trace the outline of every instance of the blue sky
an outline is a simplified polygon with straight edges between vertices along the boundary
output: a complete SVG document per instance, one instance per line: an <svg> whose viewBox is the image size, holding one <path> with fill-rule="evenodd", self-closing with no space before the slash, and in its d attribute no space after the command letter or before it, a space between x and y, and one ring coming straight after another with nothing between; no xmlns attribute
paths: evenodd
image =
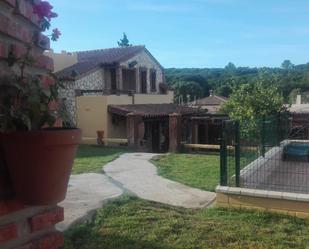
<svg viewBox="0 0 309 249"><path fill-rule="evenodd" d="M49 0L59 15L57 19L53 20L53 27L59 28L63 34L59 41L51 45L57 51L65 50L69 51L87 50L111 47L115 47L123 32L127 33L130 41L135 45L145 45L164 67L223 67L230 61L239 66L279 66L284 59L290 59L294 64L309 63L309 0L303 0L88 0Z"/></svg>

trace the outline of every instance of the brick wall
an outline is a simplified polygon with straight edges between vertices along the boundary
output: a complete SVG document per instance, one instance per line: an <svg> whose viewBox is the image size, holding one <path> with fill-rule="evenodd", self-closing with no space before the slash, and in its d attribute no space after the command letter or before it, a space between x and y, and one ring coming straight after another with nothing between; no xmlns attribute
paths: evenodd
<svg viewBox="0 0 309 249"><path fill-rule="evenodd" d="M7 170L0 149L0 249L58 249L63 243L63 238L62 234L56 231L54 225L63 220L63 209L59 207L55 206L33 207L25 206L14 197L14 191L11 184L9 175ZM31 41L35 36L35 45L32 54L36 61L35 65L28 69L28 73L39 74L43 75L49 70L53 70L53 62L50 58L43 55L43 51L49 48L50 44L48 37L44 36L39 32L37 16L33 14L31 2L26 0L0 0L0 76L11 73L18 68L8 68L6 59L11 51L18 57L22 56L26 52L25 45ZM50 84L50 80L47 76L43 77L46 84Z"/></svg>

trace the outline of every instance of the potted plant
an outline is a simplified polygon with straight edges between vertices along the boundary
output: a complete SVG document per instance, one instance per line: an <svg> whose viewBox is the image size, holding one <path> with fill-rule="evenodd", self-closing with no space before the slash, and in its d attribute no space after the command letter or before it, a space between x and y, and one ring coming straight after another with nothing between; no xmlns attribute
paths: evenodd
<svg viewBox="0 0 309 249"><path fill-rule="evenodd" d="M66 120L66 116L65 112L61 107L58 100L59 89L63 87L57 79L51 75L50 76L32 75L30 68L34 61L33 57L32 48L35 42L33 38L33 43L27 46L25 55L20 58L16 58L13 50L11 50L7 61L11 71L6 76L2 76L0 80L0 144L4 157L5 164L9 172L15 192L17 198L27 205L50 205L55 204L61 201L65 198L68 182L77 148L81 138L81 130L73 128L59 127L61 122ZM54 41L55 34L51 37Z"/></svg>
<svg viewBox="0 0 309 249"><path fill-rule="evenodd" d="M66 118L65 113L59 106L58 99L59 90L62 86L56 79L48 83L44 82L40 76L33 76L29 75L25 76L24 71L25 66L29 58L25 58L20 65L21 71L20 75L12 74L1 78L0 89L1 94L0 99L0 118L1 144L4 153L4 157L10 174L17 197L22 200L25 204L34 205L41 205L54 204L63 200L65 196L68 182L76 151L81 139L81 131L78 129L58 128L54 128L56 123Z"/></svg>

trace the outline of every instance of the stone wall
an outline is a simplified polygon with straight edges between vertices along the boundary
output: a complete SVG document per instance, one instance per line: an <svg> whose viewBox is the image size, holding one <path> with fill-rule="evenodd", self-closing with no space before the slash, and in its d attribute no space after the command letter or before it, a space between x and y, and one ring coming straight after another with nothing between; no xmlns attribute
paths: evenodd
<svg viewBox="0 0 309 249"><path fill-rule="evenodd" d="M1 147L0 150L0 249L57 249L63 245L63 235L55 230L54 224L63 220L63 209L56 206L51 206L37 207L25 206L16 199L8 171L1 156ZM39 32L38 23L38 17L33 14L33 7L30 1L22 0L2 0L0 3L0 75L3 76L11 73L18 68L9 68L6 60L10 52L16 55L16 57L20 57L26 53L25 45L31 42L35 36L35 46L31 54L35 60L35 65L27 69L27 73L39 74L43 75L48 70L53 70L53 63L51 59L43 55L43 51L49 48L49 39ZM43 80L47 82L52 80L44 75Z"/></svg>
<svg viewBox="0 0 309 249"><path fill-rule="evenodd" d="M104 75L104 70L100 69L98 69L74 81L69 81L63 82L65 89L62 89L60 93L60 98L62 98L66 109L69 113L69 117L70 121L73 125L76 125L76 119L77 121L76 112L76 90L103 90L105 86Z"/></svg>

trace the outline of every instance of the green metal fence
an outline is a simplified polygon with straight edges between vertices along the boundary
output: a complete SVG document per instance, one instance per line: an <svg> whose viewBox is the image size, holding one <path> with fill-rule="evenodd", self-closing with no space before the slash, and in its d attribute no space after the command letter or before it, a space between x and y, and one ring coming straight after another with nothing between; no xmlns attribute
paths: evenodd
<svg viewBox="0 0 309 249"><path fill-rule="evenodd" d="M300 128L296 130L292 126L291 118L287 115L282 114L258 120L253 120L242 122L230 120L223 123L220 143L220 182L221 186L245 187L252 188L293 192L309 193L309 142L308 137L305 137Z"/></svg>

